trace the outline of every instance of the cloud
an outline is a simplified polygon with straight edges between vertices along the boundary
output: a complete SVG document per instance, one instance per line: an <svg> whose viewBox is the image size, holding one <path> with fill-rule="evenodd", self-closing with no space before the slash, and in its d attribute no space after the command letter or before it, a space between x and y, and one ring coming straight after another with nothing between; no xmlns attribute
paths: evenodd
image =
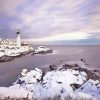
<svg viewBox="0 0 100 100"><path fill-rule="evenodd" d="M64 33L57 35L52 35L48 37L41 38L33 39L27 39L27 41L36 42L46 42L55 41L68 40L76 40L87 39L92 35L85 32L71 32L67 34L65 33Z"/></svg>
<svg viewBox="0 0 100 100"><path fill-rule="evenodd" d="M0 12L1 12L7 15L11 16L17 14L17 12L16 8L19 6L24 5L22 4L28 1L26 0L9 0L11 1L7 0L0 0Z"/></svg>
<svg viewBox="0 0 100 100"><path fill-rule="evenodd" d="M56 40L56 36L58 40L61 40L61 38L65 40L72 39L79 39L90 38L88 32L93 31L99 30L100 26L100 1L98 0L9 0L0 0L0 5L1 9L0 10L0 14L2 14L2 19L4 23L6 17L7 19L6 24L10 27L6 27L3 29L8 28L10 28L11 32L11 36L13 31L19 28L21 29L22 37L25 38L37 39L38 36L39 40L46 39L51 41L52 39L55 40ZM90 35L94 36L95 32ZM2 26L1 23L0 26ZM74 35L73 33L74 31Z"/></svg>

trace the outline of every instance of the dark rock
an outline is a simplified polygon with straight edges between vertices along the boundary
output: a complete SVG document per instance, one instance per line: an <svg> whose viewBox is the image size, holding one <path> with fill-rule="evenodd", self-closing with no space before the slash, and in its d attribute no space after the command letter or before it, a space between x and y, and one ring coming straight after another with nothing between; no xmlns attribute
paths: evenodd
<svg viewBox="0 0 100 100"><path fill-rule="evenodd" d="M73 75L78 76L78 74L75 74Z"/></svg>
<svg viewBox="0 0 100 100"><path fill-rule="evenodd" d="M51 70L56 70L57 68L57 67L54 63L53 65L49 65L50 70L53 71Z"/></svg>
<svg viewBox="0 0 100 100"><path fill-rule="evenodd" d="M77 68L81 67L77 64L64 64L63 67L63 69L71 69Z"/></svg>
<svg viewBox="0 0 100 100"><path fill-rule="evenodd" d="M50 49L49 51L48 49L46 53L52 53L54 51Z"/></svg>
<svg viewBox="0 0 100 100"><path fill-rule="evenodd" d="M15 57L3 56L4 57L0 57L0 62L4 62L13 60Z"/></svg>
<svg viewBox="0 0 100 100"><path fill-rule="evenodd" d="M79 67L79 65L78 64L74 64L73 67Z"/></svg>
<svg viewBox="0 0 100 100"><path fill-rule="evenodd" d="M80 84L72 83L74 84L70 84L70 85L74 90L79 88L80 86Z"/></svg>
<svg viewBox="0 0 100 100"><path fill-rule="evenodd" d="M64 66L63 64L63 69L71 69L72 67L72 65L66 64Z"/></svg>
<svg viewBox="0 0 100 100"><path fill-rule="evenodd" d="M95 72L99 72L99 70L92 70Z"/></svg>
<svg viewBox="0 0 100 100"><path fill-rule="evenodd" d="M40 82L42 80L37 79L37 82Z"/></svg>
<svg viewBox="0 0 100 100"><path fill-rule="evenodd" d="M44 75L45 77L45 71L42 72L41 83L43 80Z"/></svg>
<svg viewBox="0 0 100 100"><path fill-rule="evenodd" d="M25 83L25 81L21 81L23 80L18 79L17 84L21 84Z"/></svg>
<svg viewBox="0 0 100 100"><path fill-rule="evenodd" d="M83 88L85 87L81 87L81 90L85 89Z"/></svg>
<svg viewBox="0 0 100 100"><path fill-rule="evenodd" d="M82 62L86 62L85 61L82 57L81 60Z"/></svg>
<svg viewBox="0 0 100 100"><path fill-rule="evenodd" d="M43 82L42 85L44 85L48 82Z"/></svg>
<svg viewBox="0 0 100 100"><path fill-rule="evenodd" d="M74 68L74 70L77 70L81 72L83 71L87 72L88 70L86 68L82 68L81 67L77 68Z"/></svg>
<svg viewBox="0 0 100 100"><path fill-rule="evenodd" d="M77 68L73 70L77 70L81 72L84 71L82 72L86 72L87 76L87 79L91 79L96 80L100 79L100 76L99 76L92 71L94 70L89 70L85 68Z"/></svg>
<svg viewBox="0 0 100 100"><path fill-rule="evenodd" d="M62 90L64 89L60 90L61 94L65 92Z"/></svg>
<svg viewBox="0 0 100 100"><path fill-rule="evenodd" d="M56 83L61 84L63 82L58 82Z"/></svg>

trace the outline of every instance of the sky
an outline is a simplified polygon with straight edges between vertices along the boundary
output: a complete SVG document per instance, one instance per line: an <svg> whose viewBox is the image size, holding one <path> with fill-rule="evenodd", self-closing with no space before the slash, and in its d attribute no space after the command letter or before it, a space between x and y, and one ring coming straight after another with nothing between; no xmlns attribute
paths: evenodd
<svg viewBox="0 0 100 100"><path fill-rule="evenodd" d="M26 41L30 41L35 43L42 42L55 43L55 44L59 42L60 43L64 44L68 42L69 41L78 41L78 43L82 43L80 42L86 40L85 44L86 43L99 44L100 42L100 0L0 0L0 37L3 38L12 38L12 39L16 38L16 30L20 28L21 38Z"/></svg>

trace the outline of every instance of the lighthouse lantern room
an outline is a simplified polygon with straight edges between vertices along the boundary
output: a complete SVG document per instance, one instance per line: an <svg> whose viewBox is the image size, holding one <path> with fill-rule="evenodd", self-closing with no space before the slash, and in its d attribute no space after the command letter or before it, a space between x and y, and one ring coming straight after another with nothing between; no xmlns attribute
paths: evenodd
<svg viewBox="0 0 100 100"><path fill-rule="evenodd" d="M20 47L21 47L21 43L20 34L19 28L16 33L17 37L17 46Z"/></svg>

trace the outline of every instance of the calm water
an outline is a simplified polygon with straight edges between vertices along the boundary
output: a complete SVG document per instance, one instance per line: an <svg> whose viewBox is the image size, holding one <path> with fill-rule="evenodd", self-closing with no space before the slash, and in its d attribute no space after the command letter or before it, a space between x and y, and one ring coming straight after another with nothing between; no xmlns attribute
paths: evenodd
<svg viewBox="0 0 100 100"><path fill-rule="evenodd" d="M100 67L100 46L46 46L49 47L54 50L54 53L45 55L31 55L33 56L29 55L23 56L19 58L17 58L12 61L1 63L0 64L0 86L8 86L12 84L17 78L23 68L34 69L36 67L44 69L44 68L48 67L49 64L59 63L62 59L63 62L70 61L78 61L82 58L84 58L86 61L90 66L90 68L95 68L99 69ZM35 47L34 45L33 47Z"/></svg>

